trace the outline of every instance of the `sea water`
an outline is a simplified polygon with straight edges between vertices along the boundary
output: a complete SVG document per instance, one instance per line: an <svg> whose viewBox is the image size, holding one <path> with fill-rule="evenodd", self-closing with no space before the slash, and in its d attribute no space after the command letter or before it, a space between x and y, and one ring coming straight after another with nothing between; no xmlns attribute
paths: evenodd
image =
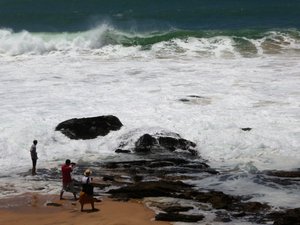
<svg viewBox="0 0 300 225"><path fill-rule="evenodd" d="M122 160L129 156L118 155L113 151L126 139L132 146L137 138L145 133L165 131L175 132L197 144L197 150L210 166L222 171L236 171L231 177L219 176L191 182L199 187L218 190L235 195L251 195L253 200L267 203L275 207L300 207L299 186L280 187L257 181L257 171L272 170L289 170L299 168L300 156L300 20L299 15L300 7L298 1L259 1L191 1L185 4L181 1L144 1L105 1L101 4L94 1L74 1L61 1L55 6L48 0L43 6L37 1L19 1L13 4L8 1L1 1L0 9L0 181L1 196L32 191L48 193L59 193L60 183L47 181L40 172L37 177L23 174L31 169L30 148L33 139L39 140L37 148L39 158L37 167L48 169L59 168L66 158L79 163L111 160L117 157ZM67 119L115 114L124 125L119 131L112 131L106 136L90 140L71 140L55 130L57 124ZM249 131L244 131L240 128L253 128Z"/></svg>

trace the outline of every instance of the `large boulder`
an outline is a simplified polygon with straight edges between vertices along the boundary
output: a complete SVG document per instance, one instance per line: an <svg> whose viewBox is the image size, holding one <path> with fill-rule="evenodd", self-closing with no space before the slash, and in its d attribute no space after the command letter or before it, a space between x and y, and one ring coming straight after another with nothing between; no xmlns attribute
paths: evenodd
<svg viewBox="0 0 300 225"><path fill-rule="evenodd" d="M75 118L67 120L58 124L56 128L55 129L56 131L60 131L64 134L71 139L93 139L99 136L104 136L108 134L111 130L116 131L114 130L119 130L123 125L118 118L112 115L106 115L108 116L103 116L84 118Z"/></svg>

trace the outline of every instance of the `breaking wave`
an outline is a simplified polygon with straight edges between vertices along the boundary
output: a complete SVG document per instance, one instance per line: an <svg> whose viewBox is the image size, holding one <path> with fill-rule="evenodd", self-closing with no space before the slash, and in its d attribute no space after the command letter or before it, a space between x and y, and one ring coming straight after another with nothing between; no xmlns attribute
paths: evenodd
<svg viewBox="0 0 300 225"><path fill-rule="evenodd" d="M289 51L294 51L299 52L300 48L300 31L295 29L266 31L267 30L258 30L212 31L193 31L173 29L165 32L132 33L120 31L109 25L104 24L96 28L84 32L42 33L33 33L26 31L17 32L7 29L0 29L0 54L12 56L23 55L40 55L58 53L66 54L67 53L90 54L105 55L113 54L122 57L132 55L133 49L140 58L146 53L160 57L178 56L215 57L234 57L238 56L247 57L253 57L260 56L264 54L280 54ZM119 55L117 51L121 51ZM124 54L127 50L128 54Z"/></svg>

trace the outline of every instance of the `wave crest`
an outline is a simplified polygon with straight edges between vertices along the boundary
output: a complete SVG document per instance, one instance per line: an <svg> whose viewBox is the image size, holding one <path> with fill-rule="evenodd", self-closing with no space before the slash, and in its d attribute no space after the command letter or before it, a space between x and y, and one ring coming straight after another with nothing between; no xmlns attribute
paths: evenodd
<svg viewBox="0 0 300 225"><path fill-rule="evenodd" d="M141 57L147 53L159 57L186 56L206 57L210 56L217 57L234 57L238 56L247 57L253 57L265 54L279 54L287 50L300 51L300 32L297 30L260 32L258 31L195 31L173 30L166 32L154 32L143 34L127 33L114 29L111 25L104 24L96 28L88 31L72 33L31 33L27 31L23 31L16 33L8 29L0 29L0 54L13 56L20 55L41 55L55 53L88 53L100 55L111 54L118 57L118 50L120 57L125 57L132 54L132 51L139 52ZM128 54L123 53L128 49Z"/></svg>

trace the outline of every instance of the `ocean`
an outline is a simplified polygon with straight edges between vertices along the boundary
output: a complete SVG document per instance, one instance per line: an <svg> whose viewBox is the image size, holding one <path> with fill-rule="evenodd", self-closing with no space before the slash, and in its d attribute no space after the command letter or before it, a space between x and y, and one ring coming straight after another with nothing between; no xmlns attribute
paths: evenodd
<svg viewBox="0 0 300 225"><path fill-rule="evenodd" d="M114 151L129 134L132 142L145 133L165 131L175 132L197 144L197 151L215 169L235 171L242 175L229 179L208 178L195 183L199 186L224 191L228 193L253 195L253 199L277 207L300 207L300 187L291 185L285 187L256 182L254 171L299 169L300 153L300 1L290 0L239 1L235 0L167 0L161 1L113 0L107 1L51 0L0 0L0 191L0 197L32 191L55 194L59 193L61 182L48 182L41 173L34 177L25 173L31 169L30 148L33 139L39 140L37 148L39 159L37 165L38 170L59 168L67 157L79 163L111 160L128 156L117 155ZM97 116L116 115L124 125L119 131L110 132L107 136L89 140L71 140L54 129L61 122L68 119ZM246 133L240 128L253 128Z"/></svg>

